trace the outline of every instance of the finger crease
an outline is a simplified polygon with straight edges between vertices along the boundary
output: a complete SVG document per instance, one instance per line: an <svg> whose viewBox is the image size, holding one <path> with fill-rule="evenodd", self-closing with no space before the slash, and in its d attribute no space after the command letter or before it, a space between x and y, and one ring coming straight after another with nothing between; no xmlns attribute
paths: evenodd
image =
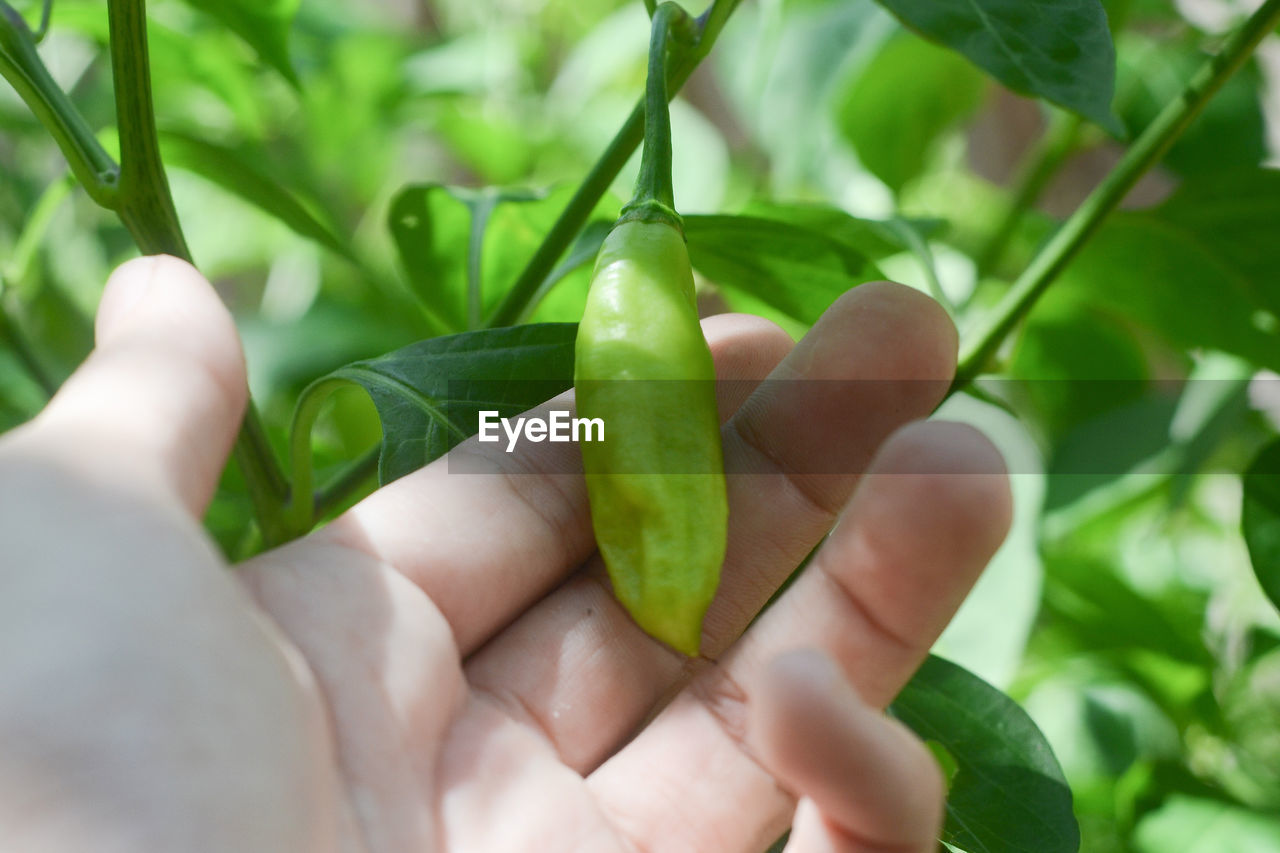
<svg viewBox="0 0 1280 853"><path fill-rule="evenodd" d="M828 506L828 501L818 495L816 491L806 484L805 480L793 467L788 465L776 454L767 449L757 433L749 424L735 417L727 425L738 437L745 446L767 462L776 474L781 475L788 487L798 494L806 505L820 517L830 521L837 516L840 506Z"/></svg>
<svg viewBox="0 0 1280 853"><path fill-rule="evenodd" d="M714 670L695 680L689 686L690 693L710 715L738 749L771 783L775 790L793 801L794 795L778 784L774 774L765 767L749 746L748 742L749 696L724 667L717 666Z"/></svg>
<svg viewBox="0 0 1280 853"><path fill-rule="evenodd" d="M919 841L902 842L873 838L827 821L829 827L833 829L851 843L854 850L863 849L874 850L878 853L916 853L923 848Z"/></svg>
<svg viewBox="0 0 1280 853"><path fill-rule="evenodd" d="M470 450L495 466L506 490L522 504L534 517L538 519L550 534L553 542L570 544L581 538L580 528L573 524L573 501L567 491L558 484L555 477L535 468L527 461L516 455L497 455ZM460 448L455 453L469 452Z"/></svg>
<svg viewBox="0 0 1280 853"><path fill-rule="evenodd" d="M550 749L558 754L557 743L552 730L543 718L533 710L533 706L517 691L494 688L472 684L472 690L480 697L488 701L515 723L524 725L540 736Z"/></svg>
<svg viewBox="0 0 1280 853"><path fill-rule="evenodd" d="M572 514L563 511L568 507L569 500L563 491L546 479L540 477L532 488L522 482L531 475L524 473L516 473L504 470L502 475L505 486L543 525L549 532L555 542L572 543L578 538L572 524L568 520ZM551 508L546 505L555 503L555 507Z"/></svg>
<svg viewBox="0 0 1280 853"><path fill-rule="evenodd" d="M890 628L860 596L839 577L831 572L824 560L817 560L818 576L836 591L839 598L843 599L861 621L868 625L873 632L900 649L912 655L919 655L923 650L919 643L913 641L899 632Z"/></svg>

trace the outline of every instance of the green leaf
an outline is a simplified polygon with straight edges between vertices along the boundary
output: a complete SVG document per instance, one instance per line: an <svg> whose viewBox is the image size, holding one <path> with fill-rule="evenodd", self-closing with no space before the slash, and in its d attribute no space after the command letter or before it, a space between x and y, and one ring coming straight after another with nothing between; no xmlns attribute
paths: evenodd
<svg viewBox="0 0 1280 853"><path fill-rule="evenodd" d="M692 262L695 268L722 288L730 304L759 303L802 325L812 325L839 296L860 283L879 277L879 272L863 253L821 232L781 221L749 216L685 216L684 227Z"/></svg>
<svg viewBox="0 0 1280 853"><path fill-rule="evenodd" d="M249 137L260 138L266 135L265 120L270 108L263 99L255 64L227 48L227 35L219 29L200 32L178 31L152 15L147 21L148 45L157 111L170 124L194 113L203 114L209 109L202 97L193 97L193 85L212 94L234 115L238 129ZM56 31L68 30L77 32L103 45L108 41L108 20L101 3L94 0L58 0L54 7L53 26Z"/></svg>
<svg viewBox="0 0 1280 853"><path fill-rule="evenodd" d="M938 219L907 219L875 220L856 217L839 208L815 203L777 203L766 201L754 201L743 210L744 215L780 220L824 234L875 261L914 249L903 230L909 228L922 239L936 237L945 229L946 223Z"/></svg>
<svg viewBox="0 0 1280 853"><path fill-rule="evenodd" d="M371 396L382 422L383 440L379 464L379 478L382 485L424 466L476 432L479 409L496 409L504 418L525 411L572 387L575 324L532 324L466 333L424 340L377 358L348 364L330 374L360 384Z"/></svg>
<svg viewBox="0 0 1280 853"><path fill-rule="evenodd" d="M500 183L518 181L530 173L536 157L535 138L529 132L525 120L503 114L495 115L493 110L455 100L443 100L435 109L434 130L449 146L454 155L483 182Z"/></svg>
<svg viewBox="0 0 1280 853"><path fill-rule="evenodd" d="M211 15L238 35L256 51L261 60L274 68L296 87L300 84L292 65L289 49L289 32L302 0L186 0L190 5Z"/></svg>
<svg viewBox="0 0 1280 853"><path fill-rule="evenodd" d="M976 111L988 85L983 75L961 57L921 39L903 35L889 40L852 82L837 103L836 121L842 135L849 142L865 167L896 192L925 169L936 141L948 130Z"/></svg>
<svg viewBox="0 0 1280 853"><path fill-rule="evenodd" d="M1098 0L1043 0L1033 3L1023 0L877 0L911 28L959 52L1014 91L1043 98L1078 113L1117 135L1124 129L1110 109L1115 86L1115 53L1104 9Z"/></svg>
<svg viewBox="0 0 1280 853"><path fill-rule="evenodd" d="M574 188L565 186L549 192L517 188L465 189L438 184L408 185L392 201L388 224L410 283L427 310L452 332L476 327L501 298L537 248ZM579 250L600 235L597 229L567 259L550 274L540 293L545 296L554 284L556 298L546 309L533 312L538 321L574 321L581 316L589 277L583 267L594 257ZM613 222L617 206L603 200L597 210L613 209L608 221Z"/></svg>
<svg viewBox="0 0 1280 853"><path fill-rule="evenodd" d="M466 311L466 275L465 254L458 248L467 246L470 229L470 210L450 196L440 184L407 186L392 201L389 212L389 226L408 280L424 306L448 329L458 331L467 328Z"/></svg>
<svg viewBox="0 0 1280 853"><path fill-rule="evenodd" d="M214 183L283 223L296 233L329 249L354 263L355 258L348 244L306 207L292 192L259 166L253 157L237 149L213 143L175 130L161 133L161 145L166 164L186 169Z"/></svg>
<svg viewBox="0 0 1280 853"><path fill-rule="evenodd" d="M1058 287L1154 329L1171 343L1183 347L1207 347L1240 356L1262 366L1280 370L1280 344L1272 330L1280 313L1280 290L1275 287L1274 270L1280 266L1280 242L1273 238L1280 230L1280 170L1254 169L1239 173L1186 181L1176 194L1156 209L1115 214L1065 271Z"/></svg>
<svg viewBox="0 0 1280 853"><path fill-rule="evenodd" d="M1250 811L1224 802L1189 797L1175 794L1158 810L1144 817L1135 830L1136 850L1140 853L1167 853L1172 850L1181 853L1271 853L1280 848L1280 819Z"/></svg>
<svg viewBox="0 0 1280 853"><path fill-rule="evenodd" d="M958 766L949 791L943 841L965 850L1016 853L1077 853L1081 837L1072 810L1072 795L1047 741L1026 713L1010 698L957 665L931 655L895 700L889 711L924 739L942 744Z"/></svg>
<svg viewBox="0 0 1280 853"><path fill-rule="evenodd" d="M1276 440L1261 451L1244 474L1242 529L1254 571L1263 590L1274 605L1280 609L1280 440Z"/></svg>

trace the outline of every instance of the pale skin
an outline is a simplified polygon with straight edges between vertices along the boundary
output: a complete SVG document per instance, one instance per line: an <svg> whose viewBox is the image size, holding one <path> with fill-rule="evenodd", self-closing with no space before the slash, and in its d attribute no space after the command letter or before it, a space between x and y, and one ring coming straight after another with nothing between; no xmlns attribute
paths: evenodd
<svg viewBox="0 0 1280 853"><path fill-rule="evenodd" d="M111 277L97 316L97 349L37 419L0 439L0 834L15 851L370 851L533 851L761 853L794 820L791 853L923 853L936 849L945 786L926 747L881 711L908 679L1002 540L1011 519L1009 488L997 451L968 426L922 421L939 402L955 364L956 334L944 311L914 290L887 283L863 285L838 301L800 344L762 319L727 314L704 323L722 378L939 380L935 382L794 383L722 400L725 454L757 474L730 478L731 536L720 592L705 623L702 659L688 660L645 636L611 597L594 549L583 481L563 472L571 445L524 444L514 456L476 445L460 450L490 457L496 476L450 476L443 461L382 489L321 530L230 571L199 525L235 436L246 398L244 358L230 316L193 268L167 257L130 261ZM764 602L835 524L806 573L751 627ZM845 474L802 475L824 461Z"/></svg>

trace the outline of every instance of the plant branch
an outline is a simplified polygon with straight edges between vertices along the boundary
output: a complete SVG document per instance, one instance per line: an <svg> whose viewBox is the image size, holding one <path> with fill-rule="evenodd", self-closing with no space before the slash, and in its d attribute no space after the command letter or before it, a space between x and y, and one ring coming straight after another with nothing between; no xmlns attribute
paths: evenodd
<svg viewBox="0 0 1280 853"><path fill-rule="evenodd" d="M144 255L167 254L191 261L191 255L177 217L160 153L154 111L147 40L145 0L108 0L110 48L121 154L120 184L116 211Z"/></svg>
<svg viewBox="0 0 1280 853"><path fill-rule="evenodd" d="M1038 254L973 337L973 343L963 348L953 388L967 384L982 372L1010 333L1146 171L1157 163L1180 134L1194 120L1217 91L1243 65L1260 41L1280 24L1280 0L1267 0L1228 40L1221 51L1197 72L1181 96L1164 108L1113 169Z"/></svg>
<svg viewBox="0 0 1280 853"><path fill-rule="evenodd" d="M889 227L915 256L921 267L929 294L954 317L956 313L956 307L943 288L937 274L936 264L929 244L910 223L900 218L896 217L887 222Z"/></svg>
<svg viewBox="0 0 1280 853"><path fill-rule="evenodd" d="M108 0L109 34L122 163L118 166L102 147L68 97L53 80L35 48L35 37L21 16L4 0L0 0L0 75L8 80L59 146L76 178L99 206L116 212L144 254L167 253L191 261L174 207L159 152L152 99L144 0ZM233 453L243 472L264 540L270 545L280 541L279 513L289 489L276 460L259 415L251 399Z"/></svg>
<svg viewBox="0 0 1280 853"><path fill-rule="evenodd" d="M260 415L251 397L233 449L233 456L244 478L265 546L272 547L286 541L282 513L289 494L289 484L280 468Z"/></svg>
<svg viewBox="0 0 1280 853"><path fill-rule="evenodd" d="M582 227L590 214L644 137L644 103L642 98L588 174L515 282L486 320L485 327L507 326L519 321L546 278ZM696 21L697 38L693 48L676 52L668 66L668 98L673 97L711 49L732 12L741 0L716 0Z"/></svg>
<svg viewBox="0 0 1280 853"><path fill-rule="evenodd" d="M191 262L191 256L174 207L159 148L152 96L146 25L145 0L108 0L110 47L121 153L119 184L113 208L144 254L169 254ZM265 543L269 546L284 542L281 512L289 490L254 402L250 399L233 452L244 478Z"/></svg>
<svg viewBox="0 0 1280 853"><path fill-rule="evenodd" d="M36 50L35 37L22 17L5 0L0 0L0 73L12 86L57 143L76 178L95 202L104 208L115 209L119 169L67 96L52 78Z"/></svg>

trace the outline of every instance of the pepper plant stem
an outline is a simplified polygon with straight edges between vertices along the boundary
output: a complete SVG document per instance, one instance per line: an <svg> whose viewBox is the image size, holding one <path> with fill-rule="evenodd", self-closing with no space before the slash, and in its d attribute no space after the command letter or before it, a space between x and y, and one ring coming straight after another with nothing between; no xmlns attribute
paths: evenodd
<svg viewBox="0 0 1280 853"><path fill-rule="evenodd" d="M110 47L121 157L119 196L116 211L144 254L168 254L191 261L191 255L177 217L160 153L154 113L147 42L145 0L108 0Z"/></svg>
<svg viewBox="0 0 1280 853"><path fill-rule="evenodd" d="M1228 79L1242 66L1261 40L1280 24L1280 0L1267 0L1226 42L1221 51L1196 73L1180 97L1171 102L1146 129L1117 164L1033 260L962 351L952 389L963 387L983 371L1002 343L1144 173L1154 166Z"/></svg>
<svg viewBox="0 0 1280 853"><path fill-rule="evenodd" d="M590 214L644 137L644 103L643 98L631 113L577 190L513 285L486 319L485 327L507 326L518 322L538 292L541 285L582 227ZM728 19L741 0L716 0L695 22L696 40L694 47L676 53L668 64L668 98L673 97L713 46Z"/></svg>
<svg viewBox="0 0 1280 853"><path fill-rule="evenodd" d="M145 0L108 0L110 48L121 152L119 184L113 208L144 254L166 253L191 262L191 256L176 213L160 153L153 106L146 26ZM283 541L284 531L281 512L288 495L288 484L281 471L254 402L250 398L233 453L243 474L265 543L269 546Z"/></svg>
<svg viewBox="0 0 1280 853"><path fill-rule="evenodd" d="M101 145L73 104L49 74L35 49L36 37L16 10L0 0L0 74L12 85L62 150L74 175L97 205L116 212L144 254L167 253L191 261L191 257L177 218L159 152L151 90L144 0L108 0L109 34L122 163L118 166ZM281 540L280 510L288 494L288 485L271 448L257 409L250 399L234 453L243 472L264 540L270 545Z"/></svg>
<svg viewBox="0 0 1280 853"><path fill-rule="evenodd" d="M102 207L114 210L119 169L67 96L52 78L36 51L35 37L20 14L4 1L0 0L0 75L6 79L53 138L63 153L73 173L91 198Z"/></svg>

